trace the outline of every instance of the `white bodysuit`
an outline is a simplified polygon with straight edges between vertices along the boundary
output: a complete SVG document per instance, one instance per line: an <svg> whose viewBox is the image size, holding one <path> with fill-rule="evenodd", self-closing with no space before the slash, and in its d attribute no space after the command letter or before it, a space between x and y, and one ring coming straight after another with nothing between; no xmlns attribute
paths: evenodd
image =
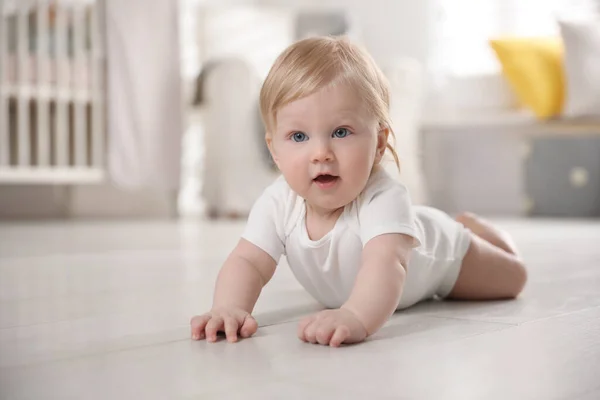
<svg viewBox="0 0 600 400"><path fill-rule="evenodd" d="M350 296L361 262L361 253L364 246L369 240L379 235L389 233L401 233L414 237L404 289L397 309L405 308L435 296L444 297L451 291L458 276L463 258L470 244L470 235L467 229L439 210L422 206L412 206L407 189L381 169L373 173L360 196L345 207L332 230L319 240L314 241L309 238L306 228L306 209L305 200L293 192L282 176L269 186L254 204L242 237L265 251L277 262L285 255L294 275L302 286L318 301L328 308L340 308Z"/></svg>

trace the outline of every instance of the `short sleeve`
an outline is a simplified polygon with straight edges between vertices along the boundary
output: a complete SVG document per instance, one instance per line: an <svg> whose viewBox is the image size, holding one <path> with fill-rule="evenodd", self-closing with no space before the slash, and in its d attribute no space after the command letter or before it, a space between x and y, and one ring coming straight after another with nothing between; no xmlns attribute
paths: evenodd
<svg viewBox="0 0 600 400"><path fill-rule="evenodd" d="M384 234L393 233L400 233L413 237L413 247L418 247L421 242L415 222L415 214L413 209L408 191L404 185L390 178L388 179L380 179L374 183L365 192L360 204L359 209L360 236L363 246L374 237Z"/></svg>
<svg viewBox="0 0 600 400"><path fill-rule="evenodd" d="M282 203L284 197L281 192L281 186L279 182L267 188L255 202L252 206L242 238L252 243L266 252L277 262L284 253L284 236L282 227L284 216L282 215L285 207Z"/></svg>

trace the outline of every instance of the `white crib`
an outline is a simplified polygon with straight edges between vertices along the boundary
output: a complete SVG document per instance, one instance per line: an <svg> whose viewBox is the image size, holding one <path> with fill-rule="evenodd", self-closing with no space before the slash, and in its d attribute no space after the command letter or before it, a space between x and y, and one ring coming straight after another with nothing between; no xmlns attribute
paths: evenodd
<svg viewBox="0 0 600 400"><path fill-rule="evenodd" d="M102 0L0 0L0 183L55 184L93 183L103 181L105 176L105 113L104 64L105 56L102 29Z"/></svg>

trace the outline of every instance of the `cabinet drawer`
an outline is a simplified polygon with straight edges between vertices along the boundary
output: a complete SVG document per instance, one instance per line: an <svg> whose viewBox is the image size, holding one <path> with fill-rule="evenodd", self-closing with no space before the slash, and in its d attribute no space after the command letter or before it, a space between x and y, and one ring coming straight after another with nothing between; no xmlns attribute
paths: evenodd
<svg viewBox="0 0 600 400"><path fill-rule="evenodd" d="M600 136L582 136L566 137L537 137L530 140L530 152L524 163L525 189L528 199L530 215L545 216L583 217L600 216Z"/></svg>

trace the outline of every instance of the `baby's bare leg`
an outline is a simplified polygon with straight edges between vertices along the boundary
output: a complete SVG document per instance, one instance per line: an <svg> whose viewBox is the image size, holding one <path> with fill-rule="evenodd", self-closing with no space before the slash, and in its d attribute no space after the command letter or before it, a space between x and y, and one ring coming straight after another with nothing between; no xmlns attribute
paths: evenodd
<svg viewBox="0 0 600 400"><path fill-rule="evenodd" d="M447 298L466 300L485 300L514 298L522 291L527 279L527 275L525 267L517 252L516 247L508 234L494 227L490 224L472 214L463 214L455 218L473 233L471 243L463 261L457 282Z"/></svg>

